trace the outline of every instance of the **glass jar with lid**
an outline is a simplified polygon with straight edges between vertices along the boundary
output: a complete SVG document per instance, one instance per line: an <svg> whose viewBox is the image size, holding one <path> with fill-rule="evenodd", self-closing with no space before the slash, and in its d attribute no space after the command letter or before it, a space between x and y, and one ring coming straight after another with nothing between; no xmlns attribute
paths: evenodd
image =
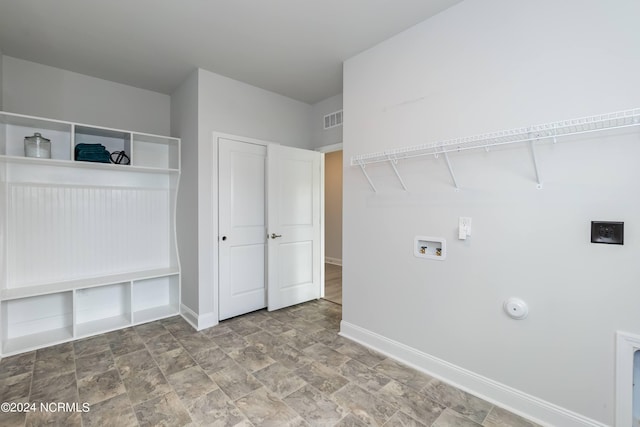
<svg viewBox="0 0 640 427"><path fill-rule="evenodd" d="M51 143L49 139L45 138L39 133L35 132L33 136L28 136L24 138L24 149L26 157L43 158L51 159Z"/></svg>

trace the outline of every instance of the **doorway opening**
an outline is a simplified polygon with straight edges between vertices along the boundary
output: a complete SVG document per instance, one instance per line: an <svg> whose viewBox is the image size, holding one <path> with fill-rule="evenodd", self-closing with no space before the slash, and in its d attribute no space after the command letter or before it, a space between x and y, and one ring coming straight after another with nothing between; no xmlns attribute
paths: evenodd
<svg viewBox="0 0 640 427"><path fill-rule="evenodd" d="M320 298L323 284L322 233L322 155L316 152L244 137L221 134L213 134L218 154L218 257L217 261L218 285L214 292L218 294L218 321L266 308L271 311Z"/></svg>
<svg viewBox="0 0 640 427"><path fill-rule="evenodd" d="M342 305L342 213L343 195L342 191L343 175L343 158L342 143L337 146L331 146L334 150L325 151L325 204L325 290L324 299Z"/></svg>
<svg viewBox="0 0 640 427"><path fill-rule="evenodd" d="M635 349L634 353L633 368L633 378L632 405L633 409L632 412L633 422L632 426L640 426L640 350Z"/></svg>
<svg viewBox="0 0 640 427"><path fill-rule="evenodd" d="M618 331L616 334L616 411L615 426L636 426L640 425L640 336Z"/></svg>

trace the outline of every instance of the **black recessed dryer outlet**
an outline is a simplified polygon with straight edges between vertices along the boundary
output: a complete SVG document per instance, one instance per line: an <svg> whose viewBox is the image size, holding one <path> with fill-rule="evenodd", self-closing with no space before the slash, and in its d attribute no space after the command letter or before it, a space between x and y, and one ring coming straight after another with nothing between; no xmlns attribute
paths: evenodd
<svg viewBox="0 0 640 427"><path fill-rule="evenodd" d="M623 245L624 235L624 222L591 221L591 242L593 243L612 244Z"/></svg>

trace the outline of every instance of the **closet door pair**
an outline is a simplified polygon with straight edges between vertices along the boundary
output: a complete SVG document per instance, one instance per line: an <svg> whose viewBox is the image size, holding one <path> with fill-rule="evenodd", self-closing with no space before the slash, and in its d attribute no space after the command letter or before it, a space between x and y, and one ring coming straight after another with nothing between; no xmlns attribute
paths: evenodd
<svg viewBox="0 0 640 427"><path fill-rule="evenodd" d="M267 307L271 311L318 298L322 295L321 273L323 264L322 241L322 177L323 155L317 152L248 140L218 138L219 182L219 321Z"/></svg>

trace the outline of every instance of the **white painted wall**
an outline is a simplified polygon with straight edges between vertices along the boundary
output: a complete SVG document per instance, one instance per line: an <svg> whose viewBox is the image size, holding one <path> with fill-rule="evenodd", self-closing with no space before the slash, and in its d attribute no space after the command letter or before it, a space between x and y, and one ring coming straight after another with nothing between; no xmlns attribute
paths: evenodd
<svg viewBox="0 0 640 427"><path fill-rule="evenodd" d="M3 110L11 112L88 124L163 135L170 134L170 96L76 73L7 56L4 56L2 62L2 92Z"/></svg>
<svg viewBox="0 0 640 427"><path fill-rule="evenodd" d="M174 110L182 109L185 103L191 104L197 97L197 152L183 153L183 170L190 169L183 176L181 188L189 187L189 191L197 192L197 206L191 201L188 209L197 209L197 222L182 225L181 229L189 229L189 240L197 235L197 248L190 245L185 251L189 256L194 258L188 268L198 268L195 272L184 272L192 278L183 281L183 298L198 316L200 325L210 325L212 320L217 323L217 297L214 293L214 282L218 280L213 261L217 259L218 210L217 201L217 149L213 143L213 131L270 141L301 148L311 148L310 123L311 106L256 87L200 69L185 83L190 89L182 89L173 95ZM188 121L174 121L173 133L178 137L193 131L193 121L191 117ZM180 221L194 221L193 213L181 217ZM188 137L189 142L183 142L183 147L191 142L192 137ZM197 84L197 95L192 89ZM195 194L188 196L192 200ZM184 260L185 254L180 252Z"/></svg>
<svg viewBox="0 0 640 427"><path fill-rule="evenodd" d="M198 312L198 215L198 79L198 73L195 69L184 82L174 92L171 97L171 128L172 136L181 136L181 180L178 194L177 213L177 234L181 266L182 292L181 303L194 312Z"/></svg>
<svg viewBox="0 0 640 427"><path fill-rule="evenodd" d="M389 165L370 166L368 170L380 191L374 195L358 168L347 166L352 155L546 122L639 107L640 34L637 30L640 3L633 0L610 2L583 0L521 2L490 0L482 2L466 1L344 63L344 187L343 322L392 340L538 398L579 415L580 422L614 424L614 331L640 332L640 263L639 197L635 197L640 180L638 130L581 137L554 145L544 143L538 153L545 188L537 191L530 152L523 146L450 155L462 192L455 192L442 157L403 162L398 165L410 191L404 194ZM589 244L590 220L625 220L625 246ZM448 240L448 257L443 262L414 258L411 245L415 235L441 236ZM509 296L521 297L530 305L530 317L521 321L510 320L502 311L501 304ZM473 217L473 237L459 242L456 231L459 215ZM553 408L533 413L525 405L515 408L551 423Z"/></svg>
<svg viewBox="0 0 640 427"><path fill-rule="evenodd" d="M211 142L211 132L215 131L271 141L300 148L311 148L309 125L311 108L309 104L298 101L205 70L199 69L199 96L200 136ZM210 158L201 158L208 161Z"/></svg>
<svg viewBox="0 0 640 427"><path fill-rule="evenodd" d="M310 124L311 130L311 142L313 148L318 148L329 145L337 144L342 142L342 126L338 126L330 129L324 130L324 116L342 109L342 94L338 94L312 105L311 112L311 120Z"/></svg>

